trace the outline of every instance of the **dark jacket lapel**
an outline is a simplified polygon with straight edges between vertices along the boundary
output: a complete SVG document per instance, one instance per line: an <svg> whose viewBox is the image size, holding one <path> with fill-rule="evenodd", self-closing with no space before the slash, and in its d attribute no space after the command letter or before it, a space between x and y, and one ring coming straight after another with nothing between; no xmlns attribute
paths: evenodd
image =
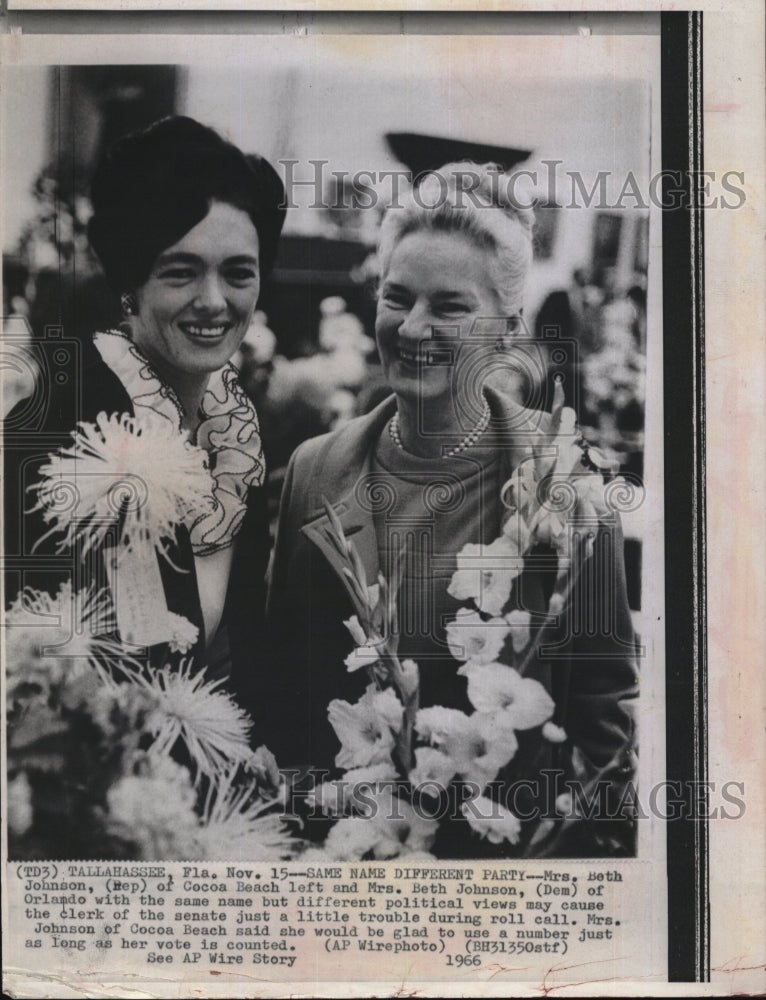
<svg viewBox="0 0 766 1000"><path fill-rule="evenodd" d="M369 414L329 437L316 462L317 478L314 512L300 530L321 552L348 591L348 581L343 572L344 562L329 537L330 522L324 507L324 499L330 503L340 520L347 539L353 543L364 565L368 586L376 583L379 570L378 550L371 507L364 502L363 483L370 470L373 451L380 434L395 410L395 400L390 396Z"/></svg>

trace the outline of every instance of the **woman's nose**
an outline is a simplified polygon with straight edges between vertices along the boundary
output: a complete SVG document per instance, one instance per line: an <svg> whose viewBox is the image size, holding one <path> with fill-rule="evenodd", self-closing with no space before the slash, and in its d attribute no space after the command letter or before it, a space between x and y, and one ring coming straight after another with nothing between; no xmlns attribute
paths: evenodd
<svg viewBox="0 0 766 1000"><path fill-rule="evenodd" d="M428 311L416 305L410 310L403 319L398 330L400 338L415 342L432 338L432 325Z"/></svg>
<svg viewBox="0 0 766 1000"><path fill-rule="evenodd" d="M210 274L203 277L197 290L197 294L194 301L194 305L211 313L219 311L225 308L227 304L219 276Z"/></svg>

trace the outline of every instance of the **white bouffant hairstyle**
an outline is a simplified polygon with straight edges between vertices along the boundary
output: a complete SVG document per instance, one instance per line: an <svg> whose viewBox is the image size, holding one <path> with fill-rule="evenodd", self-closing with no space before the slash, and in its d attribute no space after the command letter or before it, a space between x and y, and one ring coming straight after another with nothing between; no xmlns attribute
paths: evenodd
<svg viewBox="0 0 766 1000"><path fill-rule="evenodd" d="M385 279L394 248L407 235L420 231L461 233L492 253L496 290L505 315L509 317L518 315L522 303L524 287L533 256L534 211L528 199L515 192L512 178L494 164L480 164L464 161L448 164L430 173L403 199L403 203L389 208L382 223L378 247L381 275Z"/></svg>

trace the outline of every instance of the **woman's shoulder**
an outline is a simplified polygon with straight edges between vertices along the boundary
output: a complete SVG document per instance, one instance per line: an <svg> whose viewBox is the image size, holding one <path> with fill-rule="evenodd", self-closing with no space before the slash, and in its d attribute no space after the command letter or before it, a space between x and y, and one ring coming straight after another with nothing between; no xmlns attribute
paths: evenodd
<svg viewBox="0 0 766 1000"><path fill-rule="evenodd" d="M297 447L291 459L291 464L296 472L314 468L323 476L327 474L333 475L340 469L352 468L364 460L370 447L376 440L385 424L393 413L395 406L394 396L390 396L369 413L354 418L335 430L307 439Z"/></svg>
<svg viewBox="0 0 766 1000"><path fill-rule="evenodd" d="M114 413L133 412L131 399L121 381L101 357L92 340L83 341L75 377L67 388L75 400L76 418L74 422L93 421L100 412ZM52 392L56 391L55 379L52 385Z"/></svg>
<svg viewBox="0 0 766 1000"><path fill-rule="evenodd" d="M101 356L91 340L86 345L83 353L82 382L83 398L87 404L84 408L90 410L91 414L84 419L91 419L100 411L113 412L133 412L133 405L129 393L119 378Z"/></svg>
<svg viewBox="0 0 766 1000"><path fill-rule="evenodd" d="M58 360L38 371L38 382L34 400L27 399L20 401L6 420L6 430L12 429L20 434L27 435L69 433L81 422L92 422L100 412L133 412L132 402L122 383L101 358L91 341L82 341L73 349L66 350L66 370L57 370Z"/></svg>

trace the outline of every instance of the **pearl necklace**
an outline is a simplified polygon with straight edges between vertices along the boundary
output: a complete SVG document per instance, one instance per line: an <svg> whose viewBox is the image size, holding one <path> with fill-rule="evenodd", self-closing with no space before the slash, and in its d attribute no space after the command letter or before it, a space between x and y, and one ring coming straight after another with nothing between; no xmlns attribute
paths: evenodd
<svg viewBox="0 0 766 1000"><path fill-rule="evenodd" d="M482 413L476 426L454 447L443 453L443 458L453 457L475 444L481 437L488 427L491 417L490 407L485 397ZM401 438L399 426L399 415L397 411L389 422L389 434L396 447L401 451L405 451Z"/></svg>

